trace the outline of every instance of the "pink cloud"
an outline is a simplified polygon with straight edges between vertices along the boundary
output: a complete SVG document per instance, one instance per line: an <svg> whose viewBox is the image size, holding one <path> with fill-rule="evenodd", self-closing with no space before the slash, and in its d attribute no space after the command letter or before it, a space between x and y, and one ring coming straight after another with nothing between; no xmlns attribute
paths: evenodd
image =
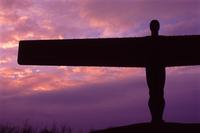
<svg viewBox="0 0 200 133"><path fill-rule="evenodd" d="M5 64L11 62L12 59L9 57L1 57L0 64L0 65Z"/></svg>
<svg viewBox="0 0 200 133"><path fill-rule="evenodd" d="M23 9L31 6L32 4L31 0L20 0L22 1L14 0L1 0L0 3L2 9L6 9L12 11L9 9L17 9L15 8L20 9L18 8Z"/></svg>
<svg viewBox="0 0 200 133"><path fill-rule="evenodd" d="M9 95L9 91L13 95L14 90L16 90L18 94L25 95L31 95L37 92L57 90L67 88L75 88L86 85L93 84L103 84L111 82L123 80L135 74L136 76L140 75L141 71L140 70L130 69L113 69L111 70L107 68L101 68L103 69L95 68L69 68L63 69L57 68L59 69L52 68L24 67L19 68L5 67L7 68L1 67L0 70L1 85L2 87L1 89L7 92L6 94Z"/></svg>

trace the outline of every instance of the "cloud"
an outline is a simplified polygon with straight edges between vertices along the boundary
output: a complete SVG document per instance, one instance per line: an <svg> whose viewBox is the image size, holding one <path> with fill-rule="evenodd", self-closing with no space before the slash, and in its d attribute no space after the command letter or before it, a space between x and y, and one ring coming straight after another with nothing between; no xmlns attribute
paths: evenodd
<svg viewBox="0 0 200 133"><path fill-rule="evenodd" d="M89 27L87 23L81 18L79 14L79 10L78 1L66 1L62 0L54 2L50 0L41 1L37 1L23 0L19 2L15 0L11 2L11 1L2 0L0 4L1 8L0 23L0 34L1 32L0 41L0 49L4 49L17 48L19 40L32 39L50 39L57 38L61 39L66 38L80 38L99 35L97 31ZM15 55L17 54L12 54Z"/></svg>
<svg viewBox="0 0 200 133"><path fill-rule="evenodd" d="M11 60L11 58L7 57L1 57L2 59L0 61L0 65L3 64L9 63Z"/></svg>
<svg viewBox="0 0 200 133"><path fill-rule="evenodd" d="M15 8L20 9L24 9L31 6L32 4L31 0L20 0L22 1L14 0L1 0L0 3L2 9L10 10L11 11L10 9L17 9Z"/></svg>
<svg viewBox="0 0 200 133"><path fill-rule="evenodd" d="M146 81L137 79L132 81L133 80L128 79L128 81L124 79L125 80L122 80L116 84L116 82L112 82L104 84L98 83L94 83L89 85L87 84L80 86L69 88L57 89L50 91L35 93L31 95L26 96L19 96L11 98L12 99L29 102L34 104L37 105L41 106L44 104L51 104L59 106L59 105L78 106L85 106L85 107L97 104L100 107L105 105L105 101L110 101L114 102L117 98L118 97L123 96L129 99L132 97L127 95L132 95L137 99L138 92L140 93L141 89L146 87L145 82ZM134 91L135 93L134 95L130 93L130 92ZM122 94L122 90L124 90L123 92ZM120 102L116 102L116 104L118 103Z"/></svg>
<svg viewBox="0 0 200 133"><path fill-rule="evenodd" d="M134 75L136 76L140 75L141 71L140 69L133 69L123 68L125 69L113 68L112 70L108 68L90 68L84 67L86 68L76 67L63 67L59 68L53 67L28 67L22 66L24 67L19 67L15 68L11 67L1 67L0 69L1 89L4 93L2 93L2 97L11 97L17 95L27 95L29 96L33 94L38 93L45 91L51 91L59 89L64 90L62 89L66 88L70 89L79 87L83 85L89 85L98 83L99 84L103 84L121 80L125 79Z"/></svg>
<svg viewBox="0 0 200 133"><path fill-rule="evenodd" d="M188 1L186 0L182 1L176 0L178 1L166 1L144 0L140 1L126 0L120 1L122 0L111 0L107 1L95 0L84 0L81 12L82 16L90 22L90 25L96 28L100 28L104 31L102 35L105 36L116 36L128 35L137 36L141 34L148 34L144 31L149 31L149 27L148 27L150 20L155 19L159 19L161 23L161 27L166 24L171 24L173 25L177 23L184 22L185 28L189 23L188 18L195 20L195 24L199 23L200 19L193 19L195 18L199 18L200 2L196 0ZM181 33L179 31L172 33L174 34ZM184 28L178 30L185 32ZM195 27L200 27L196 26L191 27L190 31ZM189 29L186 28L186 34L187 33Z"/></svg>
<svg viewBox="0 0 200 133"><path fill-rule="evenodd" d="M195 16L193 17L189 16L191 17L186 18L188 17L185 17L185 20L179 21L174 24L172 23L167 24L163 26L163 34L170 35L176 35L174 34L181 35L199 35L200 33L200 28L199 24L200 22L200 18L196 16L195 18ZM188 21L189 20L191 21Z"/></svg>

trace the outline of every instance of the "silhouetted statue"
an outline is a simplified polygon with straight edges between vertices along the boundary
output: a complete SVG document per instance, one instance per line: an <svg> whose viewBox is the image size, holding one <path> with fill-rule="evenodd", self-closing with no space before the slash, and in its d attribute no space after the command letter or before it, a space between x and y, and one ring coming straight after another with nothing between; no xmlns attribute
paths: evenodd
<svg viewBox="0 0 200 133"><path fill-rule="evenodd" d="M162 36L158 34L160 26L158 20L152 20L150 24L151 36L144 37L114 38L83 39L75 39L53 40L28 40L20 41L19 47L18 58L18 63L22 65L51 65L58 66L62 65L67 66L95 66L102 67L100 66L113 67L146 67L146 74L147 82L149 89L149 96L150 96L148 105L152 116L152 123L159 123L163 122L163 117L162 119L165 104L164 95L165 73L165 67L182 66L200 65L200 44L200 35L178 36Z"/></svg>
<svg viewBox="0 0 200 133"><path fill-rule="evenodd" d="M165 76L165 66L161 64L160 63L159 57L156 56L158 56L154 50L153 51L150 58L152 58L151 61L146 68L146 74L147 82L149 89L149 97L150 95L149 101L148 103L152 118L152 122L154 123L158 123L163 122L163 120L162 118L165 104L164 95ZM152 37L157 38L158 36L158 31L160 26L158 21L156 20L152 20L150 24L150 26ZM151 44L149 45L153 45L155 44Z"/></svg>

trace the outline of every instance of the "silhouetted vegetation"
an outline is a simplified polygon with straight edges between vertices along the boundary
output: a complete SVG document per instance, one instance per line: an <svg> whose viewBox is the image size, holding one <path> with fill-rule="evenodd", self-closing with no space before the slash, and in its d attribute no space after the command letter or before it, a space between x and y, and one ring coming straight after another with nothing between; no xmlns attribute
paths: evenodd
<svg viewBox="0 0 200 133"><path fill-rule="evenodd" d="M0 133L72 133L72 129L70 127L64 126L60 127L56 126L53 126L49 128L50 127L36 128L31 127L33 126L27 125L27 124L21 127L13 126L14 125L10 125L6 124L8 125L0 125Z"/></svg>

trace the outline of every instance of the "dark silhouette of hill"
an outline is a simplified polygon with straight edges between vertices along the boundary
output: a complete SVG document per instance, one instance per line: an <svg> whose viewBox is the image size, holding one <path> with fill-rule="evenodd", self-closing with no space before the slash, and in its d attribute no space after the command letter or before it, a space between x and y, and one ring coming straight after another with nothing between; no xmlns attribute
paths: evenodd
<svg viewBox="0 0 200 133"><path fill-rule="evenodd" d="M195 124L191 123L190 124L186 123L165 123L161 124L143 123L139 123L141 124L137 124L125 126L111 128L95 131L89 132L92 133L199 133L200 131L200 124L198 123Z"/></svg>

